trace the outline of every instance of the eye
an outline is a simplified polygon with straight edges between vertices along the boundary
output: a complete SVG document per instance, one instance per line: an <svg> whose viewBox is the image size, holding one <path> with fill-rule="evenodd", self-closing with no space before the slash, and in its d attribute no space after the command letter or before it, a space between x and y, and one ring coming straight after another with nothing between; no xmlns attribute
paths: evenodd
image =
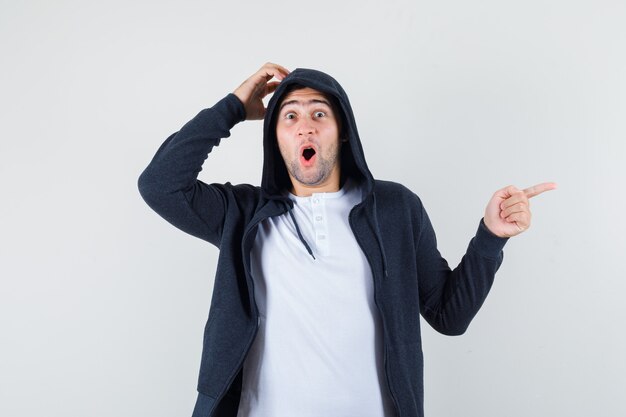
<svg viewBox="0 0 626 417"><path fill-rule="evenodd" d="M286 113L284 117L286 119L291 119L295 118L295 113L291 112L287 113Z"/></svg>
<svg viewBox="0 0 626 417"><path fill-rule="evenodd" d="M322 117L326 116L326 113L323 111L317 111L314 113L315 117Z"/></svg>

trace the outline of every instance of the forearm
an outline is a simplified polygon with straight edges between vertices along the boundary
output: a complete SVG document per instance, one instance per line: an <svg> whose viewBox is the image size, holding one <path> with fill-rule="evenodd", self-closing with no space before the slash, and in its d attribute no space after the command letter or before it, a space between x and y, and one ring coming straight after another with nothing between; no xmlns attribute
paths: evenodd
<svg viewBox="0 0 626 417"><path fill-rule="evenodd" d="M423 267L423 276L425 281L421 287L421 306L422 314L431 325L438 331L445 334L454 335L463 333L484 302L495 278L495 274L504 259L502 250L507 240L493 235L481 221L476 234L470 243L465 254L457 267L452 271L434 246L434 242L423 242L426 255L430 258Z"/></svg>
<svg viewBox="0 0 626 417"><path fill-rule="evenodd" d="M220 144L220 139L230 137L230 131L234 125L245 118L244 106L234 94L229 94L210 108L204 109L188 122L176 133L167 138L157 151L151 162L139 177L138 185L142 195L155 192L161 194L187 190L193 186L205 160L214 147Z"/></svg>

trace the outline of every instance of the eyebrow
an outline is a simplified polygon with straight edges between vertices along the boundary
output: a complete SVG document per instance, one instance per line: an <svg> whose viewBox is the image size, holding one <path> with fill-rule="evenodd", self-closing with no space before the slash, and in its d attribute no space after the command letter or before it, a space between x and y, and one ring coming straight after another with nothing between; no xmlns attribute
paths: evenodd
<svg viewBox="0 0 626 417"><path fill-rule="evenodd" d="M301 104L301 101L297 100L290 100L282 103L279 109L279 113L285 106L289 105L294 104ZM312 99L307 102L307 104L318 103L324 104L331 108L331 106L329 102L325 100L317 99Z"/></svg>

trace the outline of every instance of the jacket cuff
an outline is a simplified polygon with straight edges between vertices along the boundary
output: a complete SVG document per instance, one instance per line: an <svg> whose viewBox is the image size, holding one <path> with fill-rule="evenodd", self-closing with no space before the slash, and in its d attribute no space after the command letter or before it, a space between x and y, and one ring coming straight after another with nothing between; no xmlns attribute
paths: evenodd
<svg viewBox="0 0 626 417"><path fill-rule="evenodd" d="M229 93L228 95L216 103L212 108L212 109L220 114L223 118L229 130L236 124L245 120L246 116L245 112L245 108L243 104L235 94Z"/></svg>
<svg viewBox="0 0 626 417"><path fill-rule="evenodd" d="M241 101L232 93L230 93L220 100L213 106L200 111L194 119L189 123L192 123L201 130L210 130L218 127L224 130L229 131L238 123L245 120L245 109ZM216 120L215 113L220 115Z"/></svg>
<svg viewBox="0 0 626 417"><path fill-rule="evenodd" d="M478 229L475 236L472 241L473 248L482 255L489 258L498 258L502 250L509 238L503 238L496 235L491 232L484 223L484 219L481 219Z"/></svg>

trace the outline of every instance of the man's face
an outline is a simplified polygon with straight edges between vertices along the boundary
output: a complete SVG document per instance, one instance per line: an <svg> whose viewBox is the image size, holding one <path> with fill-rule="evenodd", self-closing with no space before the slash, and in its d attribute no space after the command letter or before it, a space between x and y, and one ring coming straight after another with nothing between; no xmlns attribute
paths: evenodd
<svg viewBox="0 0 626 417"><path fill-rule="evenodd" d="M338 115L334 114L329 101L318 91L308 87L290 92L283 98L279 108L276 126L276 133L279 149L293 183L294 179L305 186L318 188L339 180L340 170L340 145Z"/></svg>

